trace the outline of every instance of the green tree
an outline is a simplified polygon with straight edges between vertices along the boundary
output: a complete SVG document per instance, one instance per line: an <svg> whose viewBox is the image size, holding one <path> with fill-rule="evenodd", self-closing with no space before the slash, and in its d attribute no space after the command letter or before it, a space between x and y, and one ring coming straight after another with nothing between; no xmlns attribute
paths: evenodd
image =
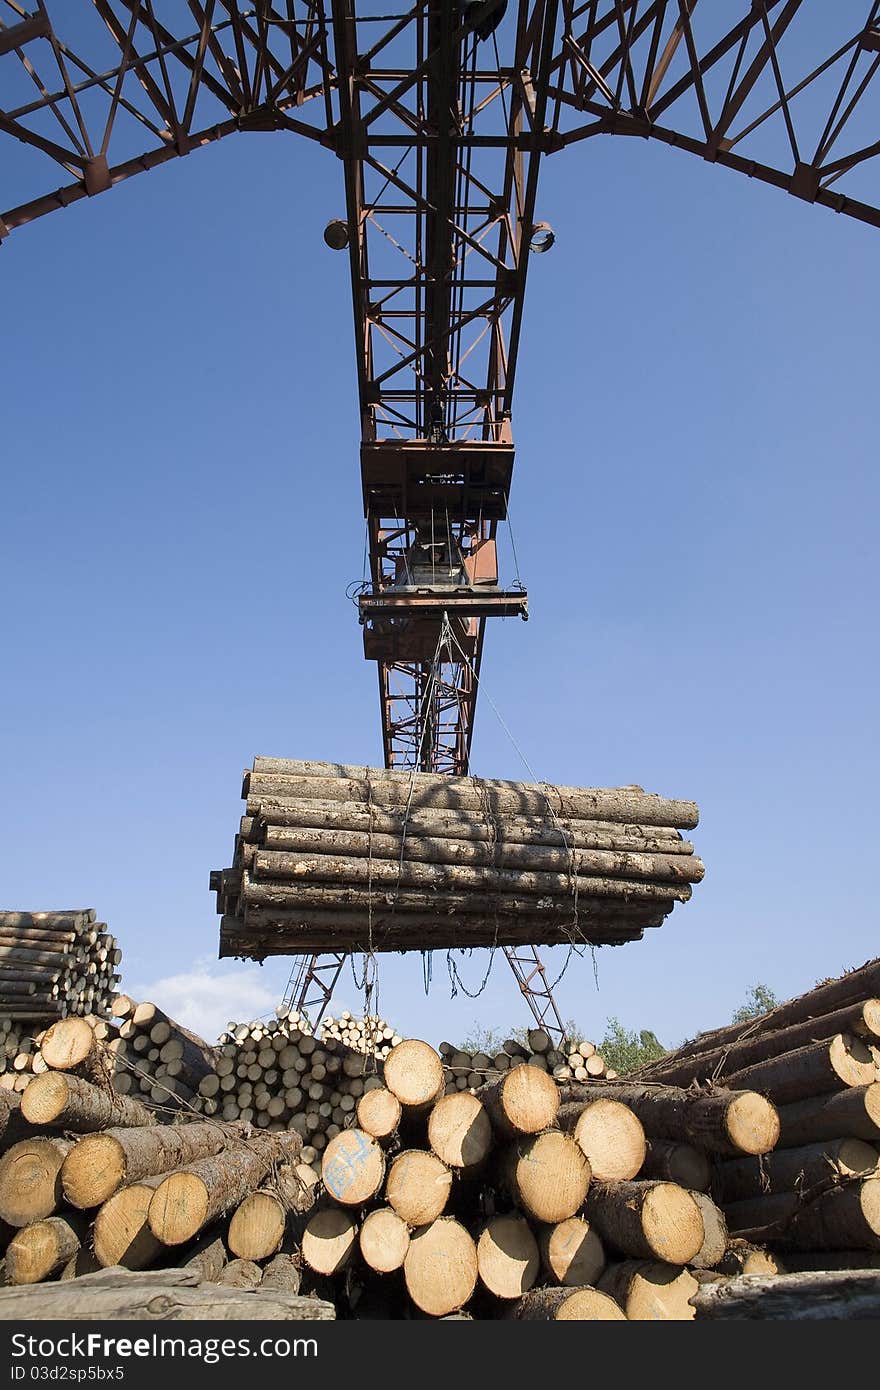
<svg viewBox="0 0 880 1390"><path fill-rule="evenodd" d="M747 997L746 1002L737 1009L732 1016L732 1023L744 1023L769 1011L777 1006L779 1001L772 990L761 982L752 987Z"/></svg>
<svg viewBox="0 0 880 1390"><path fill-rule="evenodd" d="M623 1076L665 1055L667 1051L659 1041L654 1033L649 1030L636 1031L625 1028L615 1016L607 1019L605 1035L599 1047L607 1066Z"/></svg>

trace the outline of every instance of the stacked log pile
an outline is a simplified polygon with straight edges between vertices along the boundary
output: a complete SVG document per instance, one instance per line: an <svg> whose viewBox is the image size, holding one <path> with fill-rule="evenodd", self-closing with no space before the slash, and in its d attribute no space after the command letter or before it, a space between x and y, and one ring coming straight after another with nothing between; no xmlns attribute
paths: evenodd
<svg viewBox="0 0 880 1390"><path fill-rule="evenodd" d="M359 1100L369 1091L380 1086L376 1057L331 1037L315 1038L306 1019L294 1010L282 1009L278 1018L231 1025L222 1036L212 1067L201 1079L192 1107L207 1116L214 1115L225 1121L242 1120L258 1129L295 1131L303 1140L302 1163L313 1166L313 1177L317 1180L322 1150L345 1126L353 1124Z"/></svg>
<svg viewBox="0 0 880 1390"><path fill-rule="evenodd" d="M17 1033L19 1024L47 1023L70 1015L103 1014L119 978L117 968L121 961L121 951L104 923L97 922L94 909L47 912L0 911L0 1015Z"/></svg>
<svg viewBox="0 0 880 1390"><path fill-rule="evenodd" d="M378 1060L383 1060L393 1047L403 1040L393 1027L377 1015L366 1015L354 1018L348 1011L343 1011L338 1018L326 1016L322 1019L320 1037L322 1042L334 1041L342 1043L353 1051L373 1056Z"/></svg>
<svg viewBox="0 0 880 1390"><path fill-rule="evenodd" d="M638 788L580 789L257 757L242 786L247 805L236 841L232 868L211 874L221 920L221 955L258 958L275 953L448 948L583 941L614 944L641 938L645 927L658 926L703 876L703 866L679 832L698 823L695 803L662 799Z"/></svg>
<svg viewBox="0 0 880 1390"><path fill-rule="evenodd" d="M779 1109L780 1133L777 1149L765 1158L728 1159L716 1166L712 1188L731 1230L781 1252L788 1271L871 1268L880 1244L880 959L778 1006L759 1018L704 1034L638 1073L640 1080L687 1086L712 1079L730 1087L749 1087L771 1099Z"/></svg>
<svg viewBox="0 0 880 1390"><path fill-rule="evenodd" d="M136 1096L147 1104L167 1110L193 1111L201 1082L211 1073L217 1059L217 1049L169 1017L155 1004L149 1001L137 1003L126 995L115 995L110 1006L112 1014L119 1022L114 1035L106 1041L103 1050L103 1066L112 1079L113 1090L118 1094Z"/></svg>
<svg viewBox="0 0 880 1390"><path fill-rule="evenodd" d="M528 1064L551 1073L557 1081L599 1079L614 1079L618 1073L607 1067L604 1059L593 1042L566 1043L564 1051L551 1047L551 1038L545 1030L538 1028L527 1031L524 1042L511 1038L502 1042L499 1049L491 1052L467 1050L445 1041L440 1044L439 1051L443 1060L446 1095L458 1090L474 1090L487 1082L499 1080L503 1073L514 1067Z"/></svg>
<svg viewBox="0 0 880 1390"><path fill-rule="evenodd" d="M242 1117L191 1117L181 1125L81 1073L51 1070L33 1080L20 1102L16 1132L0 1163L0 1216L12 1230L4 1274L10 1284L79 1277L98 1265L139 1270L183 1266L225 1286L330 1297L344 1317L451 1316L466 1308L471 1316L531 1319L689 1318L701 1271L744 1266L711 1199L656 1171L667 1151L653 1147L670 1134L683 1152L696 1139L700 1153L758 1151L775 1137L773 1106L755 1097L665 1095L665 1104L644 1105L645 1125L618 1083L557 1082L547 1069L522 1060L476 1088L446 1092L442 1057L424 1042L409 1039L394 1047L357 1101L352 1124L327 1137L310 1164L300 1129L274 1118L259 1128ZM224 1045L258 1053L275 1039L298 1049L306 1038L319 1050L295 1013L263 1026L233 1029Z"/></svg>

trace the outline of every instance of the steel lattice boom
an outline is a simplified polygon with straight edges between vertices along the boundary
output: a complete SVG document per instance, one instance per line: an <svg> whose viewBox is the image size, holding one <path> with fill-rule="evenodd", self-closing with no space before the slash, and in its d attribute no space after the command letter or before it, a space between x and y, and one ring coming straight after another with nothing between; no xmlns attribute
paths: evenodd
<svg viewBox="0 0 880 1390"><path fill-rule="evenodd" d="M506 515L514 457L510 420L530 251L552 245L552 233L537 218L540 159L603 134L644 137L677 148L872 225L880 225L880 0L416 0L408 9L375 0L32 0L0 0L0 238L32 221L233 133L286 130L312 140L339 158L344 178L345 214L324 233L328 244L349 252L361 437L362 498L370 542L370 576L359 599L365 654L378 664L385 764L458 774L467 771L487 617L527 610L524 592L499 590L494 538Z"/></svg>

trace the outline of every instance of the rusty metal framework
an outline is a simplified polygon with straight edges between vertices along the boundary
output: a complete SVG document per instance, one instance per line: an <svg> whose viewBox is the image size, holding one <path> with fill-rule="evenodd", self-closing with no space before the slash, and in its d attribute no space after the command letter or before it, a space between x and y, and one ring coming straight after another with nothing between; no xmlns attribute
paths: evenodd
<svg viewBox="0 0 880 1390"><path fill-rule="evenodd" d="M287 130L323 146L341 160L346 214L328 229L327 244L347 250L354 317L364 506L370 541L370 593L381 596L391 587L402 540L439 532L467 566L505 520L513 455L511 411L530 253L548 248L554 236L537 217L540 160L605 133L655 140L875 226L880 225L880 0L431 0L391 6L384 0L6 0L0 0L0 238L32 221L233 133ZM456 622L457 642L437 645L443 611L379 618L362 608L365 653L377 661L385 762L389 766L459 773L467 769L489 603Z"/></svg>

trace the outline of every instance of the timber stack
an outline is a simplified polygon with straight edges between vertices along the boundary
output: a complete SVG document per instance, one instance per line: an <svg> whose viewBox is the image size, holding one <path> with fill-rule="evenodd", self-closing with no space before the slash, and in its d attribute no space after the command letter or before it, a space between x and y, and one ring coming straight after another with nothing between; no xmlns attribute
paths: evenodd
<svg viewBox="0 0 880 1390"><path fill-rule="evenodd" d="M4 1277L13 1285L76 1277L104 1265L140 1271L185 1267L226 1286L329 1298L343 1317L463 1316L539 1320L692 1318L692 1299L707 1271L775 1270L771 1259L728 1237L723 1217L707 1193L691 1186L700 1156L767 1153L779 1128L773 1105L754 1094L713 1091L697 1094L660 1086L645 1105L620 1082L561 1081L526 1059L476 1088L446 1093L443 1059L424 1041L406 1040L395 1046L359 1097L352 1121L324 1141L317 1178L298 1127L278 1128L280 1117L259 1128L242 1117L191 1117L185 1125L71 1071L38 1076L24 1093L0 1170L0 1215L9 1225ZM310 1037L288 1013L256 1039L250 1027L230 1031L249 1050L274 1038ZM43 1316L64 1316L64 1293L45 1305ZM24 1316L17 1297L8 1316Z"/></svg>
<svg viewBox="0 0 880 1390"><path fill-rule="evenodd" d="M558 1081L615 1078L618 1073L606 1067L605 1060L593 1042L567 1043L565 1052L551 1046L551 1037L543 1028L529 1029L524 1035L525 1042L514 1039L506 1039L496 1052L470 1051L445 1041L440 1044L439 1051L443 1060L446 1095L458 1090L475 1090L485 1083L500 1080L503 1074L512 1068L528 1064L550 1073Z"/></svg>
<svg viewBox="0 0 880 1390"><path fill-rule="evenodd" d="M370 1055L380 1060L384 1059L393 1047L403 1040L393 1027L377 1015L368 1014L361 1017L353 1017L349 1011L343 1011L338 1018L326 1015L321 1022L320 1036L322 1043L332 1041L341 1043L356 1052Z"/></svg>
<svg viewBox="0 0 880 1390"><path fill-rule="evenodd" d="M116 941L92 909L43 912L0 911L0 1017L7 1026L5 1037L29 1035L34 1023L46 1024L69 1015L103 1014L119 978L117 970L123 956Z"/></svg>
<svg viewBox="0 0 880 1390"><path fill-rule="evenodd" d="M119 1022L113 1037L104 1042L104 1062L116 1094L136 1096L145 1103L170 1111L192 1109L202 1081L214 1068L218 1050L172 1019L154 1003L147 1001L139 1003L120 993L111 1000L110 1011Z"/></svg>
<svg viewBox="0 0 880 1390"><path fill-rule="evenodd" d="M880 960L874 960L748 1021L703 1034L639 1072L639 1082L687 1087L712 1081L725 1087L748 1088L763 1094L778 1108L780 1136L774 1152L763 1158L728 1158L717 1164L711 1187L731 1230L780 1252L789 1272L875 1268L880 1250Z"/></svg>
<svg viewBox="0 0 880 1390"><path fill-rule="evenodd" d="M192 1107L206 1116L216 1115L224 1122L239 1120L269 1132L294 1131L303 1141L301 1162L311 1167L315 1182L320 1172L322 1150L343 1128L354 1123L358 1104L366 1092L381 1086L376 1057L331 1037L316 1039L304 1015L282 1005L273 1019L229 1025L221 1039L212 1068L201 1080Z"/></svg>
<svg viewBox="0 0 880 1390"><path fill-rule="evenodd" d="M244 775L242 794L246 802L230 868L210 875L221 919L220 956L250 957L330 951L376 951L583 942L612 945L639 939L647 927L657 927L703 876L702 864L680 832L697 825L697 805L645 793L641 788L585 789L259 757Z"/></svg>

